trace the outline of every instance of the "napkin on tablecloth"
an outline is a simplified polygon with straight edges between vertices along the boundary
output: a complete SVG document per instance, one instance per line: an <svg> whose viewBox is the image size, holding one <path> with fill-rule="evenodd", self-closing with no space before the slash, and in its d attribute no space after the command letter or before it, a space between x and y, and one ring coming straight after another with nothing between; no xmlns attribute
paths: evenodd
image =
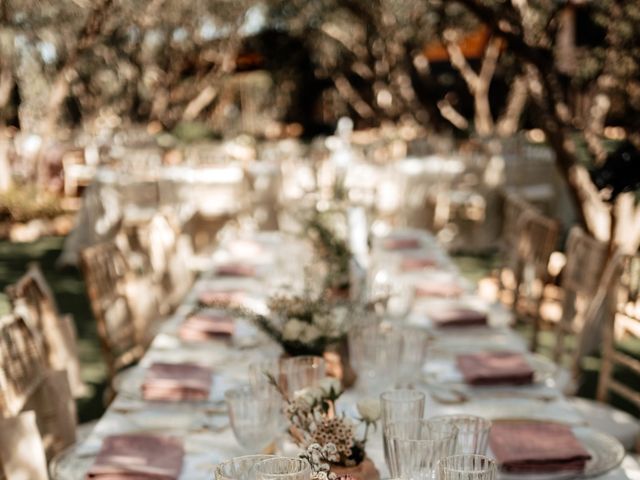
<svg viewBox="0 0 640 480"><path fill-rule="evenodd" d="M470 354L458 355L456 359L458 368L463 375L465 380L468 384L477 386L488 385L510 384L514 385L527 384L532 383L534 375L534 371L522 354L514 352L503 351L501 352L486 352Z"/></svg>
<svg viewBox="0 0 640 480"><path fill-rule="evenodd" d="M572 432L571 427L566 425L550 422L522 421L498 421L493 424L490 433L490 447L502 469L510 472L533 473L563 471L582 471L586 463L591 457Z"/></svg>
<svg viewBox="0 0 640 480"><path fill-rule="evenodd" d="M187 317L179 329L179 335L181 339L188 341L204 341L219 337L229 337L233 335L234 331L234 319L223 311L212 309L206 309L194 313Z"/></svg>
<svg viewBox="0 0 640 480"><path fill-rule="evenodd" d="M487 313L468 308L452 308L431 313L429 315L433 323L437 327L464 327L487 326Z"/></svg>
<svg viewBox="0 0 640 480"><path fill-rule="evenodd" d="M456 283L449 281L444 282L430 281L425 281L415 286L415 295L418 297L439 297L443 298L456 297L460 296L463 292L462 287Z"/></svg>
<svg viewBox="0 0 640 480"><path fill-rule="evenodd" d="M170 363L154 363L147 369L145 378L142 387L143 399L153 401L200 401L208 399L212 384L212 373L210 369L193 364L185 363L176 364Z"/></svg>
<svg viewBox="0 0 640 480"><path fill-rule="evenodd" d="M391 237L384 239L383 244L383 248L390 251L401 250L408 250L417 249L421 247L421 243L419 238L414 237L410 236L399 236L395 237Z"/></svg>
<svg viewBox="0 0 640 480"><path fill-rule="evenodd" d="M110 436L105 438L95 462L88 472L86 479L111 480L175 480L179 477L183 461L184 451L181 443L177 438L140 434Z"/></svg>
<svg viewBox="0 0 640 480"><path fill-rule="evenodd" d="M216 275L221 276L248 277L252 277L256 276L256 270L254 266L248 264L242 263L225 263L217 266L216 271Z"/></svg>
<svg viewBox="0 0 640 480"><path fill-rule="evenodd" d="M402 258L400 264L400 269L405 272L409 272L419 270L430 268L434 268L438 266L438 262L433 258L429 256L407 255Z"/></svg>
<svg viewBox="0 0 640 480"><path fill-rule="evenodd" d="M210 306L228 306L240 304L244 296L244 292L240 290L226 289L213 289L200 292L198 296L198 301L201 305Z"/></svg>

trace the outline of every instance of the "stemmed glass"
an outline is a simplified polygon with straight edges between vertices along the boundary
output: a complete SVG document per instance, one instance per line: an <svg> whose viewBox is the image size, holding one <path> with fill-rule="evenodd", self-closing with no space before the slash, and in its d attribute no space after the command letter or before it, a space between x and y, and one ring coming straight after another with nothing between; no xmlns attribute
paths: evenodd
<svg viewBox="0 0 640 480"><path fill-rule="evenodd" d="M215 480L252 480L252 476L250 474L254 466L261 461L272 457L272 455L247 455L233 458L222 463L217 466L215 472Z"/></svg>
<svg viewBox="0 0 640 480"><path fill-rule="evenodd" d="M326 362L322 357L314 356L297 356L284 359L280 365L280 371L286 385L286 390L290 398L293 398L297 392L315 385L326 376Z"/></svg>
<svg viewBox="0 0 640 480"><path fill-rule="evenodd" d="M225 399L228 409L230 424L238 443L250 452L259 452L266 448L275 438L279 433L281 422L282 399L277 393L270 389L257 391L248 386L244 386L228 390L225 394Z"/></svg>
<svg viewBox="0 0 640 480"><path fill-rule="evenodd" d="M427 354L428 334L426 330L416 327L405 326L400 329L403 338L402 353L400 365L401 376L399 380L399 386L412 386L416 380L420 378Z"/></svg>
<svg viewBox="0 0 640 480"><path fill-rule="evenodd" d="M299 458L281 457L275 457L261 461L256 464L253 469L255 480L311 480L311 467L307 461Z"/></svg>
<svg viewBox="0 0 640 480"><path fill-rule="evenodd" d="M380 395L382 414L381 418L382 422L383 442L385 460L389 468L392 477L396 477L398 472L396 471L395 466L391 461L390 456L391 445L389 436L387 434L387 426L393 422L398 421L417 421L422 419L424 414L426 396L424 392L406 389L398 389L384 392Z"/></svg>
<svg viewBox="0 0 640 480"><path fill-rule="evenodd" d="M448 415L433 417L429 419L432 424L448 424L456 426L458 430L457 445L457 451L459 454L476 455L485 455L487 450L489 434L491 427L491 422L485 418L472 415L456 414L458 415Z"/></svg>
<svg viewBox="0 0 640 480"><path fill-rule="evenodd" d="M493 459L480 455L456 455L441 459L438 464L438 480L496 480L497 476L497 468L496 463Z"/></svg>
<svg viewBox="0 0 640 480"><path fill-rule="evenodd" d="M455 453L458 432L455 426L442 423L434 425L427 420L419 421L409 421L391 422L386 428L387 434L391 441L389 455L390 463L393 467L392 475L405 479L418 480L432 480L438 461Z"/></svg>
<svg viewBox="0 0 640 480"><path fill-rule="evenodd" d="M397 329L389 328L384 325L371 325L365 327L352 329L348 335L350 357L352 364L358 373L361 386L370 393L380 387L384 388L390 384L394 386L402 351L402 335Z"/></svg>

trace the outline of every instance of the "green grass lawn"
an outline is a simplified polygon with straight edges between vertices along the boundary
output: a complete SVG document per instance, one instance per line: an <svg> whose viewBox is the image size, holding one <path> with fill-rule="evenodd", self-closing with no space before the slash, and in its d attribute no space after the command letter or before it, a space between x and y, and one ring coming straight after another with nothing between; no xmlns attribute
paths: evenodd
<svg viewBox="0 0 640 480"><path fill-rule="evenodd" d="M81 421L86 421L100 416L103 412L102 396L105 386L106 370L101 355L95 331L95 322L91 313L82 277L78 270L69 268L62 270L56 268L55 263L61 251L64 241L63 237L46 237L32 243L12 243L8 241L0 241L0 314L8 311L9 305L4 291L6 286L18 280L25 271L29 263L38 261L52 289L61 312L73 314L78 334L78 345L83 379L90 387L89 397L78 400L78 410Z"/></svg>

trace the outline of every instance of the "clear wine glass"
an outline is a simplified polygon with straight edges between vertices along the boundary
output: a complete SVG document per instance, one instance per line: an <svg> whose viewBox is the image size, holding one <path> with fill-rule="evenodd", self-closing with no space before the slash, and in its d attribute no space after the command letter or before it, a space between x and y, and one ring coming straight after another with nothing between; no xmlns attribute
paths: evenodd
<svg viewBox="0 0 640 480"><path fill-rule="evenodd" d="M282 399L278 394L269 389L264 389L260 391L256 391L249 386L243 386L229 390L225 394L225 399L228 409L230 424L238 443L248 451L254 453L262 451L275 439L279 432L281 423Z"/></svg>

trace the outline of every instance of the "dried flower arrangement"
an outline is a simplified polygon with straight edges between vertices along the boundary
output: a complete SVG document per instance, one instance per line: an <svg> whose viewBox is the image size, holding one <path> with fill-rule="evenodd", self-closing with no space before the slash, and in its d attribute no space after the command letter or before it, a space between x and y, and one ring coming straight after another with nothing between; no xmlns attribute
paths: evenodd
<svg viewBox="0 0 640 480"><path fill-rule="evenodd" d="M294 442L304 450L300 456L310 462L316 480L336 480L350 474L353 478L360 478L355 472L365 471L367 476L362 479L371 480L379 479L378 473L371 461L367 459L365 449L370 428L375 426L381 415L381 409L379 401L375 399L364 399L358 403L358 412L361 417L356 420L364 425L364 432L361 438L357 438L358 424L348 417L336 415L336 402L343 392L340 382L333 378L326 377L317 386L301 390L295 394L294 398L290 398L273 377L270 381L278 388L286 403L285 414L290 424L289 431Z"/></svg>

